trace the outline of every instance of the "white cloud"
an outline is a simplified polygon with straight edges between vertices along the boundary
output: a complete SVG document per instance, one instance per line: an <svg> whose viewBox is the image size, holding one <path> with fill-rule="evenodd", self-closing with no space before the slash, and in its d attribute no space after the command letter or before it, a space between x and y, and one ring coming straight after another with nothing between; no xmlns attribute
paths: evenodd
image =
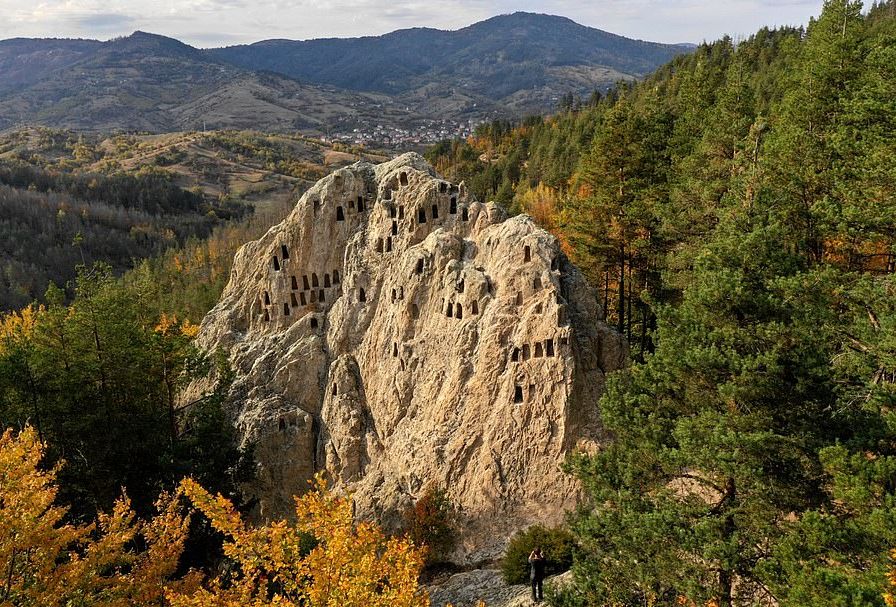
<svg viewBox="0 0 896 607"><path fill-rule="evenodd" d="M420 26L456 29L494 15L522 10L563 15L583 24L631 37L666 42L696 42L716 39L723 35L748 35L765 25L802 25L821 10L822 0L596 0L589 2L574 0L181 0L47 0L23 7L23 0L0 0L0 39L17 36L40 37L93 37L102 39L127 34L136 29L164 34L201 46L211 46L279 37L298 39L337 36L375 35L402 28Z"/></svg>

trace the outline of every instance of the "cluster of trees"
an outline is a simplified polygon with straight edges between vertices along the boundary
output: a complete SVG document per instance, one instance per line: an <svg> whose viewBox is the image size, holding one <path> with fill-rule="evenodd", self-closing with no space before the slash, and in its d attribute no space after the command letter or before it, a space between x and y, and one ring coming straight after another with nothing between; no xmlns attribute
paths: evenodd
<svg viewBox="0 0 896 607"><path fill-rule="evenodd" d="M149 171L132 175L118 174L109 175L52 171L19 162L0 162L0 206L4 210L0 223L0 310L18 309L42 297L50 283L64 285L74 277L76 265L103 261L111 264L119 274L133 266L133 260L153 257L192 238L208 236L216 224L241 217L250 209L245 204L229 201L209 202L202 195L182 189L172 184L169 176Z"/></svg>
<svg viewBox="0 0 896 607"><path fill-rule="evenodd" d="M62 291L52 286L46 295L47 305L5 315L0 322L0 423L4 428L33 426L46 448L47 463L66 462L59 470L59 499L70 506L72 516L87 519L111 510L122 487L126 487L137 513L147 513L160 492L171 488L188 473L207 486L237 499L239 483L250 478L250 454L238 449L235 432L220 406L231 374L217 356L199 353L191 342L198 328L158 309L158 284L136 282L127 285L114 277L108 266L98 265L89 270L82 269L74 286L75 300L66 306ZM189 381L214 376L215 388L184 403L180 389Z"/></svg>
<svg viewBox="0 0 896 607"><path fill-rule="evenodd" d="M198 323L217 302L229 278L234 255L240 246L261 237L269 228L283 220L292 208L291 203L285 201L280 204L270 204L256 210L252 215L241 220L220 225L214 228L207 238L190 238L181 246L171 247L161 254L140 260L121 277L126 285L156 285L153 302L157 310L174 314L183 319Z"/></svg>
<svg viewBox="0 0 896 607"><path fill-rule="evenodd" d="M73 605L103 607L166 605L173 607L299 607L425 607L430 601L417 583L423 555L409 540L386 537L375 524L354 524L351 500L329 493L320 478L309 493L296 500L295 522L278 521L255 527L247 525L231 501L220 494L213 495L193 479L184 479L172 492L161 494L151 515L139 519L126 496L119 497L108 514L100 515L97 525L71 522L66 508L58 504L57 468L46 469L41 462L46 455L37 431L29 425L16 435L8 429L0 438L0 563L4 564L0 584L0 603L20 607L60 607ZM223 551L232 565L214 574L186 567L182 559L190 538L191 516L204 519L224 538Z"/></svg>
<svg viewBox="0 0 896 607"><path fill-rule="evenodd" d="M223 155L230 155L242 163L247 163L272 172L312 181L316 181L324 176L324 172L320 166L323 162L323 150L320 150L320 158L315 158L315 163L301 157L308 155L307 147L321 146L318 142L306 138L282 136L271 136L249 131L219 131L203 135L203 144L217 150Z"/></svg>
<svg viewBox="0 0 896 607"><path fill-rule="evenodd" d="M67 195L71 198L101 203L111 206L142 211L152 215L165 214L202 214L211 211L229 216L228 208L211 208L201 195L181 188L173 184L169 175L159 171L145 170L135 173L120 173L110 174L55 171L17 161L6 161L0 165L0 183L15 188L20 188L43 193L54 192Z"/></svg>
<svg viewBox="0 0 896 607"><path fill-rule="evenodd" d="M435 150L431 157L443 170L467 180L478 194L541 217L598 287L610 320L631 339L635 363L611 378L599 408L612 440L597 455L579 457L569 465L585 484L590 499L570 523L580 547L572 585L554 599L561 605L579 605L882 605L890 549L896 545L896 417L896 354L892 337L896 328L896 169L896 3L887 1L868 8L853 0L829 0L807 29L764 30L740 43L725 39L678 58L640 85L625 86L579 110L541 121L529 121L498 137L480 136Z"/></svg>
<svg viewBox="0 0 896 607"><path fill-rule="evenodd" d="M443 143L429 152L435 166L452 179L465 179L475 194L532 214L553 232L597 286L608 318L631 339L633 366L610 377L599 409L612 441L596 454L578 456L567 464L585 486L588 500L569 522L576 546L573 581L551 600L566 606L585 605L884 605L891 550L896 544L896 271L896 1L876 3L866 11L854 0L826 0L822 14L805 29L764 30L737 45L726 38L673 61L641 84L625 85L551 118L483 126L470 141ZM299 524L247 529L235 510L249 455L240 451L220 405L229 374L219 365L217 387L186 407L177 396L184 382L210 375L217 361L193 348L188 318L200 319L220 293L235 247L261 226L243 223L144 263L120 281L107 266L82 271L69 295L50 287L45 305L5 316L0 331L0 423L23 430L24 447L7 433L2 448L12 450L4 480L41 444L49 470L19 484L5 482L0 491L37 491L37 511L50 515L40 533L65 532L42 560L55 572L56 587L74 588L87 570L114 592L116 575L150 576L136 546L178 556L178 567L201 559L183 536L160 544L155 520L179 529L165 505L154 520L154 500L166 491L189 500L207 516L206 537L214 530L228 538L221 549L237 571L167 595L177 605L351 604L344 594L311 596L315 573L336 564L363 573L368 584L343 590L372 604L393 590L416 605L417 590L405 577L371 577L378 569L416 578L423 556L363 525L352 540L301 524L313 516L328 529L350 529L348 505L319 490L299 506ZM448 504L437 490L407 513L412 532L450 550ZM24 538L7 513L22 501L0 495L0 551L16 569L19 555L37 553L6 538ZM28 204L92 189L77 177L43 188L46 173L30 173L35 179ZM102 205L120 207L116 183L96 182ZM77 526L105 511L98 533ZM148 522L130 532L131 510ZM329 545L345 552L325 557L314 550ZM137 200L127 212L153 214ZM24 195L19 180L5 191Z"/></svg>

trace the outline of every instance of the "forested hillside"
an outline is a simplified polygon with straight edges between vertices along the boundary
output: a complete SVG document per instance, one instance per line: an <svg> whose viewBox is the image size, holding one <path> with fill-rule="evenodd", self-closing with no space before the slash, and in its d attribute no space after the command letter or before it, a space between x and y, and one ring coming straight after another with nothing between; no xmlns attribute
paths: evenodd
<svg viewBox="0 0 896 607"><path fill-rule="evenodd" d="M454 178L465 178L476 193L533 215L561 238L573 259L588 272L612 320L631 340L635 362L629 371L614 375L599 408L614 442L601 452L570 464L587 486L591 501L571 522L583 550L575 567L575 584L556 601L564 605L882 605L881 585L896 536L896 435L894 425L896 248L896 2L876 4L863 13L861 2L830 0L807 29L764 30L745 41L721 40L675 60L641 84L626 87L554 117L483 127L471 141L441 144L429 154L439 169Z"/></svg>
<svg viewBox="0 0 896 607"><path fill-rule="evenodd" d="M691 50L689 45L669 45L630 39L576 23L564 17L522 12L497 16L455 31L421 28L400 30L385 35L349 39L273 40L206 51L210 56L249 69L263 69L306 81L331 85L350 90L406 95L411 99L446 98L460 95L473 96L480 105L496 101L499 115L519 115L524 110L552 108L558 92L590 93L594 89L606 89L614 80L642 78L673 57ZM441 107L442 117L448 108Z"/></svg>
<svg viewBox="0 0 896 607"><path fill-rule="evenodd" d="M15 310L41 297L51 281L64 286L73 276L75 266L102 260L112 262L119 273L131 267L133 259L159 255L167 248L183 243L189 237L206 237L219 219L243 215L249 208L239 204L210 204L200 195L177 188L164 174L113 175L91 174L72 175L42 170L23 164L2 163L0 167L0 207L4 211L0 226L0 256L4 260L0 280L0 308Z"/></svg>
<svg viewBox="0 0 896 607"><path fill-rule="evenodd" d="M163 135L118 135L110 137L39 128L0 134L0 310L17 309L42 298L50 282L64 288L75 275L76 266L105 262L119 275L144 259L176 258L181 270L194 266L200 248L206 251L202 259L219 258L225 275L235 248L284 216L300 190L325 174L329 167L353 163L359 156L303 137L242 132L174 133ZM194 305L216 298L222 276L209 270L203 279L194 275L176 291L211 288L208 298L184 296L192 319L200 319L207 309ZM174 254L181 246L192 252ZM363 157L377 159L384 157L366 153Z"/></svg>
<svg viewBox="0 0 896 607"><path fill-rule="evenodd" d="M268 40L249 45L201 50L167 37L138 31L129 36L109 40L21 39L0 40L0 130L25 123L102 132L143 130L160 133L198 128L263 130L271 132L337 135L344 139L384 142L383 138L431 142L448 133L464 132L471 121L553 110L559 95L570 91L587 96L594 89L605 90L618 80L641 78L676 55L691 51L690 45L669 45L629 39L550 15L519 13L498 16L456 31L416 28L396 31L386 35L344 39Z"/></svg>
<svg viewBox="0 0 896 607"><path fill-rule="evenodd" d="M896 0L865 6L853 0L826 0L822 14L805 29L763 30L745 41L720 40L677 58L644 81L583 100L567 97L559 115L483 125L470 140L440 143L428 155L440 173L549 227L597 290L609 319L631 341L632 366L610 375L598 408L610 442L565 464L582 481L586 498L561 533L574 567L569 585L548 591L548 603L559 606L792 607L893 607L896 582L896 254ZM68 294L50 288L44 304L0 317L0 423L16 430L0 438L0 553L6 574L0 593L22 605L83 604L152 604L334 604L309 593L341 583L337 604L423 604L416 585L422 556L398 539L386 541L374 526L353 526L349 504L319 491L297 504L298 525L242 526L240 484L252 475L251 450L241 450L221 404L233 375L217 353L200 353L191 342L198 321L220 294L236 244L258 236L283 208L273 204L255 219L217 226L206 239L190 238L119 277L103 263L81 269ZM0 244L33 261L69 240L83 243L64 254L92 255L76 232L105 252L102 235L134 233L134 224L153 227L144 246L152 251L171 217L193 221L235 198L233 180L202 151L211 143L192 140L145 149L134 140L127 158L73 141L62 158L7 157L0 187L22 224ZM229 133L212 136L225 162L276 177L280 194L314 173L312 165L284 163L298 142ZM227 497L215 498L190 481L174 497L162 493L160 516L149 520L155 498L186 475ZM182 496L206 515L189 524L176 514ZM190 404L178 400L182 387L196 379L208 388ZM141 537L121 494L122 485L145 523ZM402 585L405 602L392 597L389 582ZM31 247L20 230L44 239ZM182 180L202 174L194 190ZM84 525L108 511L98 528ZM184 572L195 565L205 583Z"/></svg>

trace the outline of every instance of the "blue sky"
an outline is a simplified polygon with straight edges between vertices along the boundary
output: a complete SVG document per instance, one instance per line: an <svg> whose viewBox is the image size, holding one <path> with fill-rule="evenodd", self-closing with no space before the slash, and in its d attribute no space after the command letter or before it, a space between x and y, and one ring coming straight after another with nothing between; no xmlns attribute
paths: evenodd
<svg viewBox="0 0 896 607"><path fill-rule="evenodd" d="M0 0L0 39L15 37L78 37L104 39L128 34L138 29L171 36L200 47L218 46L275 38L305 39L317 37L375 35L406 27L427 26L453 30L495 15L521 10L566 16L580 23L635 38L665 42L697 42L716 39L726 34L736 37L750 34L765 25L799 25L820 12L822 0L465 0L25 0Z"/></svg>

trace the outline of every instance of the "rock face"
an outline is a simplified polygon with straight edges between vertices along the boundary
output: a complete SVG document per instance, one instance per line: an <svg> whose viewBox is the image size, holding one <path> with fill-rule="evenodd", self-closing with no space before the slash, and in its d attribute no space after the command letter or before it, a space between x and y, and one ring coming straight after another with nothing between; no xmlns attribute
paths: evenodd
<svg viewBox="0 0 896 607"><path fill-rule="evenodd" d="M230 397L234 418L244 440L254 443L259 475L255 488L262 517L281 517L292 511L292 495L305 491L309 478L319 469L354 494L359 516L374 516L387 526L397 524L401 512L432 482L444 487L460 510L463 532L457 558L467 560L495 555L509 533L530 523L557 523L577 499L578 486L559 469L566 454L576 447L587 448L603 440L596 409L605 373L623 366L627 350L621 338L599 321L603 314L583 278L561 253L556 239L524 215L508 219L497 205L474 202L463 187L441 180L419 155L407 154L382 165L359 163L323 178L300 199L291 215L261 238L242 247L235 257L231 278L219 302L202 323L200 345L228 350L236 378Z"/></svg>

